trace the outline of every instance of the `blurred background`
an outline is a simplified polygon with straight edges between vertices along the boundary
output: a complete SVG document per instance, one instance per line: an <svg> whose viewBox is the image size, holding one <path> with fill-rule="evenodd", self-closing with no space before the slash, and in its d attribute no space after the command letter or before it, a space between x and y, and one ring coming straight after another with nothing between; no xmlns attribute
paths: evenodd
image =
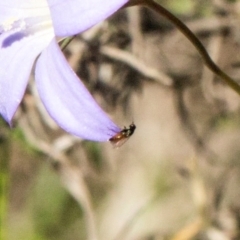
<svg viewBox="0 0 240 240"><path fill-rule="evenodd" d="M181 240L236 240L240 238L240 97L204 66L201 57L191 44L173 25L149 9L137 7L132 7L118 12L109 19L73 39L64 52L70 64L103 108L120 127L129 126L133 120L137 128L130 140L117 150L109 143L88 142L72 136L60 129L47 114L37 94L33 79L31 79L21 106L15 117L14 128L10 129L2 120L0 124L1 195L0 200L0 235L3 239L14 240ZM240 84L240 0L162 0L158 2L182 20L196 35L204 45L214 61Z"/></svg>

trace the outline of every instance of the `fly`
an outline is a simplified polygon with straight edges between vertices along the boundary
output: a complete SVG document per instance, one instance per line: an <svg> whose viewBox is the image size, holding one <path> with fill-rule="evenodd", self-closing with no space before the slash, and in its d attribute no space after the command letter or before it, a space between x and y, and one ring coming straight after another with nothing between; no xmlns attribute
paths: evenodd
<svg viewBox="0 0 240 240"><path fill-rule="evenodd" d="M132 134L133 136L134 130L135 132L136 127L134 123L133 123L127 128L125 127L119 132L108 140L111 142L115 149L116 148L117 148L121 146L129 139Z"/></svg>

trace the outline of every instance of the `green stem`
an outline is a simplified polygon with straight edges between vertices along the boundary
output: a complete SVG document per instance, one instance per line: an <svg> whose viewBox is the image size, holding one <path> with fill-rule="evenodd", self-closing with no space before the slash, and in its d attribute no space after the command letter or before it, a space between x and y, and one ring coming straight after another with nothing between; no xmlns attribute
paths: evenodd
<svg viewBox="0 0 240 240"><path fill-rule="evenodd" d="M124 6L126 7L138 5L142 5L151 9L155 11L159 14L167 19L181 31L195 47L204 60L206 66L223 80L224 80L227 85L240 95L240 85L236 82L229 76L216 65L210 57L202 43L200 41L188 27L181 21L171 13L163 7L157 3L152 0L130 0L130 2Z"/></svg>
<svg viewBox="0 0 240 240"><path fill-rule="evenodd" d="M75 35L71 37L68 37L62 40L60 44L60 47L62 51L65 50L65 49L71 42L75 37Z"/></svg>

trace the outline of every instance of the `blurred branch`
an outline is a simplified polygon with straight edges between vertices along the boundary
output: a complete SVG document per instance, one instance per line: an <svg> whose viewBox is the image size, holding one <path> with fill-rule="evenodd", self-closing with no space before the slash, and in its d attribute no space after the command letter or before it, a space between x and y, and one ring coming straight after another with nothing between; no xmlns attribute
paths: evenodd
<svg viewBox="0 0 240 240"><path fill-rule="evenodd" d="M214 89L214 74L206 67L204 67L203 70L202 75L201 84L203 91L202 91L205 98L208 102L209 103L213 105L214 103L214 99L218 98L217 97L217 92L215 87ZM219 35L213 35L210 39L208 48L210 53L210 54L215 62L217 62L219 59L220 55L220 51L223 40L222 36L218 34Z"/></svg>
<svg viewBox="0 0 240 240"><path fill-rule="evenodd" d="M85 217L87 229L88 236L88 240L96 240L98 239L97 235L97 231L95 221L95 217L92 205L90 199L90 195L82 173L80 169L75 166L69 165L70 159L65 158L67 157L62 155L61 158L65 161L61 161L61 165L57 166L57 171L61 178L64 185L69 192L83 209Z"/></svg>
<svg viewBox="0 0 240 240"><path fill-rule="evenodd" d="M139 60L132 54L125 51L120 50L116 48L107 46L103 46L100 48L100 52L106 56L107 56L111 58L124 63L128 65L146 77L152 79L165 86L172 86L173 82L171 78L167 75L164 73L157 70L156 69L149 66Z"/></svg>
<svg viewBox="0 0 240 240"><path fill-rule="evenodd" d="M187 21L186 23L189 28L196 34L210 34L222 32L226 30L230 30L232 26L238 24L238 21L231 18L232 17L226 16L221 16L223 17L217 16L212 16L212 17L196 19ZM178 32L176 32L176 35L180 33ZM231 25L228 23L231 22Z"/></svg>
<svg viewBox="0 0 240 240"><path fill-rule="evenodd" d="M131 39L131 52L136 56L140 58L142 58L142 55L144 48L143 36L141 28L141 23L140 8L128 8L127 10L129 35L130 35Z"/></svg>
<svg viewBox="0 0 240 240"><path fill-rule="evenodd" d="M208 148L208 147L205 143L204 139L198 135L196 128L190 118L189 113L184 102L184 90L180 87L176 86L174 94L175 99L175 104L179 119L185 133L189 141L194 147L197 153L202 155L206 157L212 164L215 163L216 155L212 150Z"/></svg>
<svg viewBox="0 0 240 240"><path fill-rule="evenodd" d="M50 162L54 168L57 172L67 190L79 204L83 210L85 214L84 214L86 225L87 230L88 240L98 240L94 214L94 213L90 198L90 195L82 173L78 166L73 166L70 160L64 152L68 150L75 142L80 140L72 137L67 138L67 134L65 137L59 138L52 143L39 139L39 136L35 136L35 135L32 129L29 125L27 120L25 116L21 116L19 120L19 125L24 131L24 133L28 141L34 147L43 153L50 157Z"/></svg>
<svg viewBox="0 0 240 240"><path fill-rule="evenodd" d="M159 196L157 195L150 198L132 215L128 221L127 220L121 230L114 239L115 240L120 240L125 239L130 230L132 229L135 223L139 220L141 216L149 210L158 199L159 201Z"/></svg>
<svg viewBox="0 0 240 240"><path fill-rule="evenodd" d="M182 32L195 47L204 60L206 66L223 80L224 80L227 85L240 95L240 85L236 82L229 76L216 65L212 60L208 54L208 53L201 42L187 26L170 12L160 5L152 0L129 0L131 1L124 6L126 7L130 6L141 5L147 7L155 11L162 16L163 16L167 19Z"/></svg>
<svg viewBox="0 0 240 240"><path fill-rule="evenodd" d="M198 213L194 220L193 220L188 224L178 231L171 239L172 240L190 240L194 238L198 233L206 227L209 222L209 214L207 210L208 204L206 187L204 183L204 179L201 173L201 169L199 168L198 159L194 157L190 159L190 160L188 168L190 173L189 178L190 187L191 191L192 199L196 208Z"/></svg>

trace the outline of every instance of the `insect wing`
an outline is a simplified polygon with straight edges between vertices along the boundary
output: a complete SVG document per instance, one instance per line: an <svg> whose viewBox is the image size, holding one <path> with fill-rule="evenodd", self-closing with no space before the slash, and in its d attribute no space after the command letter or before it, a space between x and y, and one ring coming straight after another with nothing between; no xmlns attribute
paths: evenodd
<svg viewBox="0 0 240 240"><path fill-rule="evenodd" d="M130 137L123 137L121 138L120 138L116 139L118 138L114 139L110 140L110 141L114 148L118 148L122 146L129 138Z"/></svg>

